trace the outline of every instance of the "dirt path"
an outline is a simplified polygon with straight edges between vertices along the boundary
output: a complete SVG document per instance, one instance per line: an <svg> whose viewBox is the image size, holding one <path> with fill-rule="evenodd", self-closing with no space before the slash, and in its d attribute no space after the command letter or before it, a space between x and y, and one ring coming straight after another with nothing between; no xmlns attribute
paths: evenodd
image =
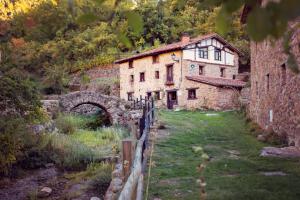
<svg viewBox="0 0 300 200"><path fill-rule="evenodd" d="M52 167L39 169L35 170L25 171L25 175L21 178L15 179L4 179L0 180L0 200L15 200L34 199L38 199L40 191L43 187L48 187L52 189L51 194L47 197L44 196L43 199L48 200L70 199L85 200L97 196L96 192L88 189L88 181L83 180L78 183L73 182L64 177L64 173L60 171L55 167Z"/></svg>

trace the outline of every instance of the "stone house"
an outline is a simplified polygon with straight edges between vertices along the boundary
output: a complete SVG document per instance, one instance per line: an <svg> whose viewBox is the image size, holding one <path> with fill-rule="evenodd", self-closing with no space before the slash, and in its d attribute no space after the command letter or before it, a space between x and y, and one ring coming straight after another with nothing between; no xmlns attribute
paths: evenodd
<svg viewBox="0 0 300 200"><path fill-rule="evenodd" d="M300 146L300 74L294 73L289 67L287 61L288 57L284 52L283 38L282 38L275 41L267 39L261 42L257 42L251 41L250 45L251 51L251 85L249 113L250 118L266 130L273 131L290 145ZM291 38L290 45L292 52L295 56L299 67L300 65L300 29L298 28L300 20L289 23L289 28L294 30ZM245 22L248 13L251 8L245 6L241 21ZM262 7L269 1L262 1Z"/></svg>
<svg viewBox="0 0 300 200"><path fill-rule="evenodd" d="M240 90L246 83L235 78L238 73L238 63L240 52L217 34L214 33L197 37L192 39L186 35L182 36L181 41L167 45L123 59L118 60L114 62L120 65L120 98L131 101L141 96L153 97L158 100L156 105L162 107L166 107L170 109L177 108L195 109L196 108L205 108L218 110L233 109L237 106L237 98Z"/></svg>

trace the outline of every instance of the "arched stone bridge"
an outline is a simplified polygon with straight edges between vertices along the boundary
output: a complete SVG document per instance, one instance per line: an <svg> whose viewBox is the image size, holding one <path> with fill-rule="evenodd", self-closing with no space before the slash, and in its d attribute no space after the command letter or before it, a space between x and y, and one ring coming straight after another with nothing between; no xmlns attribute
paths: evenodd
<svg viewBox="0 0 300 200"><path fill-rule="evenodd" d="M96 92L90 91L78 91L76 92L70 93L59 97L59 102L60 110L63 112L72 112L72 109L84 104L90 104L98 107L105 111L109 116L112 124L118 124L125 125L131 117L130 114L130 110L131 106L125 101L117 97L104 95Z"/></svg>

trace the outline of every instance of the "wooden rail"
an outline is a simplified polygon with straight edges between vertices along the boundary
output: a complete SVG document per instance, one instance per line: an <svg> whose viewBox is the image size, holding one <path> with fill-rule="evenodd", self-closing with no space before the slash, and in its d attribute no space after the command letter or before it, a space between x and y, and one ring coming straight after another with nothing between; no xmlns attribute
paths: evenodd
<svg viewBox="0 0 300 200"><path fill-rule="evenodd" d="M134 199L139 200L143 200L143 184L144 174L146 170L147 166L147 154L145 151L148 147L148 141L150 129L150 126L153 125L155 108L154 107L154 102L153 98L142 98L141 96L140 100L135 101L134 104L135 108L142 108L143 112L142 116L139 120L139 124L140 138L136 138L138 139L135 150L134 159L127 155L132 155L129 153L124 151L128 151L129 148L123 149L123 167L124 172L123 172L125 180L126 181L118 199L121 200L132 200ZM125 166L129 164L132 163L132 166ZM127 176L129 171L131 173Z"/></svg>

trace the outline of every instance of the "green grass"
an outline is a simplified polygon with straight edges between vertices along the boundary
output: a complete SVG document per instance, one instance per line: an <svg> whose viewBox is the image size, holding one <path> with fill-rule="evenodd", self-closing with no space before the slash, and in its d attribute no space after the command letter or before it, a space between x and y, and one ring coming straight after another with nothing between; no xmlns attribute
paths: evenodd
<svg viewBox="0 0 300 200"><path fill-rule="evenodd" d="M167 126L166 131L171 132L170 136L156 141L153 157L154 165L150 179L149 199L159 198L172 200L181 199L199 199L199 184L196 182L200 175L195 168L201 163L201 157L193 152L192 146L201 146L204 150L211 158L204 172L206 184L207 199L234 199L279 200L300 199L300 190L297 189L300 184L300 171L299 160L295 159L265 158L259 156L260 151L263 147L268 145L257 141L250 133L250 128L241 115L235 112L219 112L217 116L207 116L206 113L182 111L178 112L171 112L163 111L159 113L159 117ZM286 176L265 176L260 173L270 171L281 171L288 174ZM227 151L234 150L241 153L235 157Z"/></svg>

